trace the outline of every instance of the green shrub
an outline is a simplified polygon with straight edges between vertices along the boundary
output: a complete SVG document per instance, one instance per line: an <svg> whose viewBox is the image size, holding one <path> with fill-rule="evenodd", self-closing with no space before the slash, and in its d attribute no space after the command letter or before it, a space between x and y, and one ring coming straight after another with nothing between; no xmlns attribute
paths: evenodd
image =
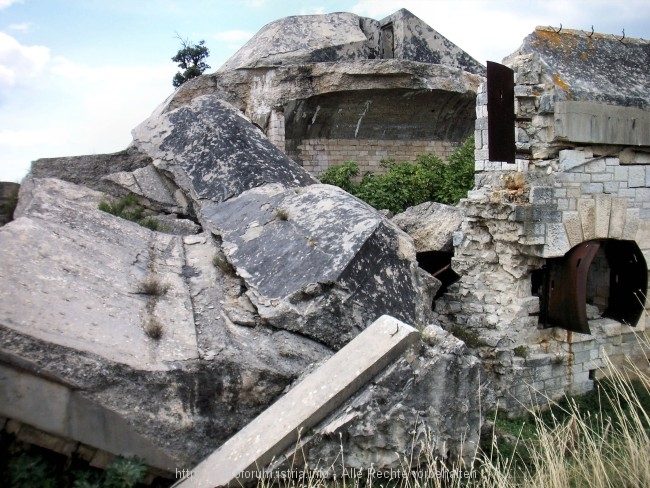
<svg viewBox="0 0 650 488"><path fill-rule="evenodd" d="M321 176L321 182L337 186L365 201L377 209L388 209L394 213L402 212L407 208L428 201L433 201L449 204L456 204L474 185L474 139L471 135L449 158L447 162L432 154L419 155L416 162L397 162L391 159L383 160L381 164L386 170L385 174L365 174L358 183L352 179L360 175L358 165L353 161L347 161L341 166L329 168Z"/></svg>
<svg viewBox="0 0 650 488"><path fill-rule="evenodd" d="M136 223L151 230L156 231L160 229L159 222L155 219L146 215L146 209L140 203L136 194L130 194L115 202L101 201L98 206L99 210Z"/></svg>
<svg viewBox="0 0 650 488"><path fill-rule="evenodd" d="M320 179L322 183L338 186L349 193L355 194L354 189L355 191L356 186L350 179L359 175L359 169L357 163L353 161L346 161L343 165L330 167L321 175Z"/></svg>

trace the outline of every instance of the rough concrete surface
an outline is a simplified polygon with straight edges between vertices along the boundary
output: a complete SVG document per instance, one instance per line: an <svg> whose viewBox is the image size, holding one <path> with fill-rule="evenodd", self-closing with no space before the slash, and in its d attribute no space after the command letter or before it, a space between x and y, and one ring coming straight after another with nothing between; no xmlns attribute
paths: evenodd
<svg viewBox="0 0 650 488"><path fill-rule="evenodd" d="M314 426L333 409L337 407L387 365L398 357L410 345L419 340L419 334L414 328L389 316L382 316L327 361L298 384L211 455L192 470L193 476L174 486L203 488L234 485L251 478L252 472L269 463L297 440L302 429L307 429Z"/></svg>

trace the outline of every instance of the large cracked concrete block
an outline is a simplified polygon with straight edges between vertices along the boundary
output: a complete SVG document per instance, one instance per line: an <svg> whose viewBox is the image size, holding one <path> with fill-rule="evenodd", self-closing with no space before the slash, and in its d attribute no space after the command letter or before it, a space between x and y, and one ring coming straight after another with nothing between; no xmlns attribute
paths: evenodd
<svg viewBox="0 0 650 488"><path fill-rule="evenodd" d="M369 206L338 188L317 184L308 174L277 149L235 109L216 97L207 95L193 99L185 105L166 112L164 105L147 121L134 131L135 145L152 157L157 168L167 174L193 200L197 217L204 227L222 240L227 258L248 288L247 293L262 318L275 327L300 333L334 348L340 348L379 316L386 313L414 324L424 324L431 315L431 303L439 282L418 267L411 239Z"/></svg>
<svg viewBox="0 0 650 488"><path fill-rule="evenodd" d="M417 252L438 251L453 252L453 233L459 229L463 219L463 214L460 208L435 202L426 202L407 209L403 212L393 217L392 221L413 238Z"/></svg>
<svg viewBox="0 0 650 488"><path fill-rule="evenodd" d="M325 185L313 185L303 188L286 190L275 184L246 192L227 202L205 207L205 218L209 229L220 236L229 259L249 286L249 295L258 308L261 316L277 327L294 330L334 347L341 347L378 316L388 313L403 320L422 322L438 282L416 266L414 246L409 238L366 204L336 187Z"/></svg>
<svg viewBox="0 0 650 488"><path fill-rule="evenodd" d="M205 234L183 237L157 233L97 209L103 193L56 179L29 178L22 187L17 219L0 228L0 362L37 376L74 389L96 407L97 415L87 410L84 426L112 417L124 419L122 433L129 429L165 454L146 460L161 469L173 471L174 466L156 461L165 457L180 466L191 464L222 443L282 392L306 367L332 354L331 350L301 335L235 324L227 316L243 316L240 278L224 275L212 262L218 247L213 238ZM58 433L116 454L126 454L124 437L107 438L101 443L86 431L60 429ZM139 289L143 279L153 275L165 287L165 293L155 298ZM163 326L162 338L154 339L145 332L146 320L154 316ZM260 321L254 308L249 306L247 313L252 325ZM16 412L0 407L0 415L14 417ZM1 379L0 389L12 383ZM34 424L33 416L22 420Z"/></svg>
<svg viewBox="0 0 650 488"><path fill-rule="evenodd" d="M167 111L166 103L158 108L152 116L133 130L134 146L150 156L159 170L165 173L196 203L206 199L215 202L227 200L245 191L265 184L278 183L288 187L306 186L316 181L267 140L261 131L234 108L214 95L206 95L193 99L189 104Z"/></svg>

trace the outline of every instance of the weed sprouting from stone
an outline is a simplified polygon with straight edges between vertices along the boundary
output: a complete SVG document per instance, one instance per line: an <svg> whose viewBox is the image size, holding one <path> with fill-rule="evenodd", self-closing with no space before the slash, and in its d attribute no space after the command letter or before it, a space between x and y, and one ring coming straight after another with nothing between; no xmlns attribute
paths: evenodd
<svg viewBox="0 0 650 488"><path fill-rule="evenodd" d="M144 327L145 332L151 339L158 340L162 338L164 329L162 325L158 319L154 317L151 317L145 322Z"/></svg>
<svg viewBox="0 0 650 488"><path fill-rule="evenodd" d="M279 220L285 221L288 220L289 214L287 210L285 209L276 209L275 213L275 217Z"/></svg>
<svg viewBox="0 0 650 488"><path fill-rule="evenodd" d="M235 273L233 266L223 257L219 253L215 253L212 260L212 264L217 268L221 270L224 274L229 275L234 275Z"/></svg>
<svg viewBox="0 0 650 488"><path fill-rule="evenodd" d="M477 330L471 329L466 328L459 325L454 325L450 330L454 336L463 341L470 348L475 348L482 347L488 345L480 336L479 332Z"/></svg>
<svg viewBox="0 0 650 488"><path fill-rule="evenodd" d="M528 347L524 345L521 345L514 348L513 352L515 356L523 358L527 358L529 353L528 348Z"/></svg>
<svg viewBox="0 0 650 488"><path fill-rule="evenodd" d="M159 297L166 294L169 289L169 284L162 282L159 278L154 275L149 275L143 280L139 284L137 293L150 296Z"/></svg>

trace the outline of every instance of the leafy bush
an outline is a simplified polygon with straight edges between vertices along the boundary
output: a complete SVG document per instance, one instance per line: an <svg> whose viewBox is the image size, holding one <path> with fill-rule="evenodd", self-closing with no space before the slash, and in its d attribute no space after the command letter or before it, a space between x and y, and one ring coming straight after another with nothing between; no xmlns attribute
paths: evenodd
<svg viewBox="0 0 650 488"><path fill-rule="evenodd" d="M358 184L352 179L359 176L359 168L356 162L348 161L340 166L328 168L321 176L321 182L337 186L365 201L376 209L388 209L395 213L403 212L406 208L428 201L435 201L448 204L456 204L474 185L474 139L471 135L449 158L447 162L432 154L419 155L416 162L397 162L391 159L384 160L380 163L387 170L385 174L365 174Z"/></svg>
<svg viewBox="0 0 650 488"><path fill-rule="evenodd" d="M146 209L140 203L136 194L130 194L113 203L105 201L101 201L98 206L99 210L136 223L153 231L159 230L159 222L155 219L146 215Z"/></svg>

